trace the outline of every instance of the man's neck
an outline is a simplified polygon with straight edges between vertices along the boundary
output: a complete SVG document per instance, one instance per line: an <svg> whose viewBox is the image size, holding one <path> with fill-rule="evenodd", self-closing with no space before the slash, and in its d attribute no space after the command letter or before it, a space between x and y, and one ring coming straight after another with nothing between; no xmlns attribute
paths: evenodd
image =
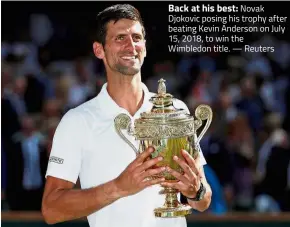
<svg viewBox="0 0 290 227"><path fill-rule="evenodd" d="M141 77L136 75L137 76L128 76L112 77L108 77L108 82L107 89L108 93L115 102L121 107L127 110L131 115L132 116L134 116L141 106L143 102L144 97L141 80Z"/></svg>

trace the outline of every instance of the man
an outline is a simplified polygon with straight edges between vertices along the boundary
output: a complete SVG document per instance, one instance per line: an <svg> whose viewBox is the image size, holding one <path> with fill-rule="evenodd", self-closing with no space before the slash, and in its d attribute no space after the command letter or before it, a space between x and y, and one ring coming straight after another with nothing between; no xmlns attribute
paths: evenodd
<svg viewBox="0 0 290 227"><path fill-rule="evenodd" d="M113 226L124 227L158 227L182 227L186 226L186 218L155 218L153 211L156 207L162 206L164 202L164 195L159 194L161 184L178 188L184 196L189 197L188 202L194 209L202 211L207 209L210 203L211 190L205 179L201 165L206 163L204 159L194 161L185 150L183 153L186 161L176 160L186 171L186 175L181 175L174 171L168 170L181 181L174 184L165 183L163 179L148 180L149 176L164 171L164 168L150 168L160 161L158 157L150 160L146 159L154 149L149 148L136 158L134 151L116 132L114 128L114 118L121 113L126 113L133 120L139 117L142 112L151 110L152 105L148 99L155 94L149 92L141 80L140 70L146 55L145 38L145 32L139 12L133 7L129 5L115 5L106 9L98 15L97 37L93 45L93 49L96 57L103 60L107 76L107 82L97 97L67 112L61 121L55 133L47 174L47 179L42 206L42 213L47 223L52 224L88 216L90 227L109 227ZM183 102L177 100L174 104L177 108L187 108ZM200 189L207 191L204 196L196 201L197 191L199 195ZM72 189L79 176L81 189ZM135 143L134 138L128 135L128 139Z"/></svg>

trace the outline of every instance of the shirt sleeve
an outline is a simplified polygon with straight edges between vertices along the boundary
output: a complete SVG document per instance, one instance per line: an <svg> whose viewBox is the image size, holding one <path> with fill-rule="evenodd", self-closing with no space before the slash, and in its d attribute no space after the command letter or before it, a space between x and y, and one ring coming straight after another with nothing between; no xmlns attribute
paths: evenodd
<svg viewBox="0 0 290 227"><path fill-rule="evenodd" d="M63 117L60 122L55 132L47 169L46 176L51 176L72 182L76 183L80 172L82 159L82 148L83 140L85 133L85 126L81 116L78 112L72 109L67 112Z"/></svg>
<svg viewBox="0 0 290 227"><path fill-rule="evenodd" d="M190 113L190 112L186 104L180 100L176 99L174 104L175 108L182 109L186 110L189 115ZM207 164L206 160L203 154L202 150L199 143L198 145L197 143L197 147L199 152L200 158L200 162L202 166ZM197 140L197 137L194 139Z"/></svg>

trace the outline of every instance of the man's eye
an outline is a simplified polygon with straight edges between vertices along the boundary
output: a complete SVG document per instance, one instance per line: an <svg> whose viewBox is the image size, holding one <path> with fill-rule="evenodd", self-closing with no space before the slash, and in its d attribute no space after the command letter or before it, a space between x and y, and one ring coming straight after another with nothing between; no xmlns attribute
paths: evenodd
<svg viewBox="0 0 290 227"><path fill-rule="evenodd" d="M117 40L124 40L124 36L117 36Z"/></svg>
<svg viewBox="0 0 290 227"><path fill-rule="evenodd" d="M139 41L143 39L142 38L141 36L135 36L134 39L135 41Z"/></svg>

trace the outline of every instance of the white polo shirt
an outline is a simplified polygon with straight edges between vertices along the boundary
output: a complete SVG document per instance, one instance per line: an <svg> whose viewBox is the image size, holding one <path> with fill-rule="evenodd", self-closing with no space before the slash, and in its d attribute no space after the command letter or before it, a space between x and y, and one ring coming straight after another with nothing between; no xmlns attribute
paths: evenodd
<svg viewBox="0 0 290 227"><path fill-rule="evenodd" d="M69 181L75 183L79 176L82 189L92 188L116 178L136 157L134 150L116 133L114 126L114 118L121 113L126 113L130 116L128 111L118 106L109 95L107 91L107 84L104 84L101 91L98 96L83 104L75 108L68 111L63 117L55 133L46 176L51 176ZM88 216L88 220L90 227L186 227L186 220L184 217L174 218L155 218L153 210L163 205L165 196L158 193L162 189L158 184L147 188L140 192L134 195L122 198L94 213ZM143 83L144 101L141 107L132 119L133 120L140 117L140 113L148 111L152 108L152 103L148 100L155 94L148 91L147 87ZM188 109L182 101L178 100L173 102L176 108ZM134 138L127 135L128 139L137 145L137 141ZM206 163L202 154L202 164Z"/></svg>

